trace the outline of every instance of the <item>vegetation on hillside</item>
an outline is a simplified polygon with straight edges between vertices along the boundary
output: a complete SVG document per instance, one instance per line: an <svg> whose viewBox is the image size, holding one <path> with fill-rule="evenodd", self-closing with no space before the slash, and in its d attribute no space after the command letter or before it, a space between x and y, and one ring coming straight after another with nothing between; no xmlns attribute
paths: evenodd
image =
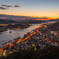
<svg viewBox="0 0 59 59"><path fill-rule="evenodd" d="M51 46L47 47L43 48L45 49L38 49L41 47L35 47L37 48L33 47L32 48L25 50L20 50L17 52L15 52L11 54L7 55L7 57L1 57L0 59L59 59L59 47Z"/></svg>

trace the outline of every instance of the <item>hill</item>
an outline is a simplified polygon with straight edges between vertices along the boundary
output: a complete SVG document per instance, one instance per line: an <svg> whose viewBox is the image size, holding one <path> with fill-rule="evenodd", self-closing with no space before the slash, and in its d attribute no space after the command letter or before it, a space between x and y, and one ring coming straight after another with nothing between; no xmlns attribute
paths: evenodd
<svg viewBox="0 0 59 59"><path fill-rule="evenodd" d="M0 24L4 24L13 23L17 23L17 21L5 19L0 19Z"/></svg>
<svg viewBox="0 0 59 59"><path fill-rule="evenodd" d="M0 59L59 59L59 47L51 46L49 47L45 47L45 48L40 50L38 47L36 51L35 49L34 51L35 47L33 47L27 50L20 50L17 52L13 52L15 53L10 54L6 57L1 57Z"/></svg>
<svg viewBox="0 0 59 59"><path fill-rule="evenodd" d="M59 22L57 22L53 24L47 26L48 28L48 29L52 30L59 31Z"/></svg>

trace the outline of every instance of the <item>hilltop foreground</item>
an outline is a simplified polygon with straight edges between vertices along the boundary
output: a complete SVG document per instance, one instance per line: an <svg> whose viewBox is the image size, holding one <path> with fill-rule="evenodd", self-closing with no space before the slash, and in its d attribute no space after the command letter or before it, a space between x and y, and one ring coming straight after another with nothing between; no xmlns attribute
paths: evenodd
<svg viewBox="0 0 59 59"><path fill-rule="evenodd" d="M35 47L29 48L31 49L24 50L20 50L17 52L15 52L9 55L6 56L8 57L1 57L0 59L59 59L59 47L52 46L48 47L46 47L43 49L39 49L38 45L35 50Z"/></svg>

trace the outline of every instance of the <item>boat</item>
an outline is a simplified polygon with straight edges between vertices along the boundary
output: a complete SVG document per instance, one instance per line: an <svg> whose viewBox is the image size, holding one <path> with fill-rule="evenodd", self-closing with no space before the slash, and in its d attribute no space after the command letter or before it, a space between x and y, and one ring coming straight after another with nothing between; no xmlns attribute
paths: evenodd
<svg viewBox="0 0 59 59"><path fill-rule="evenodd" d="M9 32L12 33L12 31Z"/></svg>

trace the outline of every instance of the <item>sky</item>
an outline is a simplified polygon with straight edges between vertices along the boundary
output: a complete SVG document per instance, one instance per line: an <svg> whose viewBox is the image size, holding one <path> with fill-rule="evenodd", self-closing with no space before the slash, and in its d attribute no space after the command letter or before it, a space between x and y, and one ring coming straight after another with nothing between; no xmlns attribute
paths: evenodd
<svg viewBox="0 0 59 59"><path fill-rule="evenodd" d="M59 0L0 0L0 14L14 15L22 16L26 16L37 17L44 17L55 18L59 18Z"/></svg>

